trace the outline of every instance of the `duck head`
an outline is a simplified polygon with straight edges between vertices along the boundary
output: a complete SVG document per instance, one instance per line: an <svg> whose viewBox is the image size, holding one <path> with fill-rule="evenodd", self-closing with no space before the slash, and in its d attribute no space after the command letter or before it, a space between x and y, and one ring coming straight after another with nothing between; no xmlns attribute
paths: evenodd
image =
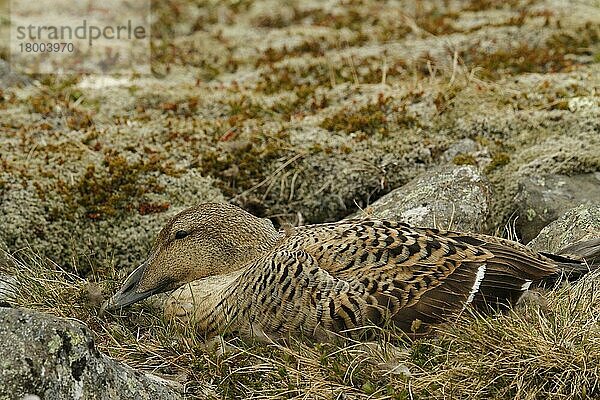
<svg viewBox="0 0 600 400"><path fill-rule="evenodd" d="M160 232L148 258L127 277L120 290L105 303L103 309L112 310L127 306L155 294L173 290L187 283L207 277L225 274L242 268L254 259L267 252L274 246L278 238L278 233L269 220L256 217L236 206L224 203L205 203L185 210L174 216Z"/></svg>

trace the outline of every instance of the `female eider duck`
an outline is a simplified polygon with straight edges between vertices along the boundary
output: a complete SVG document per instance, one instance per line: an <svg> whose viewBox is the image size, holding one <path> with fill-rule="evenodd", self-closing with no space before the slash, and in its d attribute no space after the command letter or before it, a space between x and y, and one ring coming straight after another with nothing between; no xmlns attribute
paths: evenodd
<svg viewBox="0 0 600 400"><path fill-rule="evenodd" d="M358 219L292 228L278 232L269 220L256 217L231 204L206 203L185 210L173 217L161 231L148 259L128 276L122 287L103 307L110 310L124 307L158 293L175 290L166 302L165 315L192 322L210 336L225 331L276 338L291 334L304 334L319 340L327 340L332 333L353 336L360 334L364 327L392 324L410 334L458 314L468 306L501 308L515 302L528 288L558 281L565 273L575 278L589 271L589 266L582 260L561 255L537 253L518 243L490 236L412 227L404 223L377 219ZM600 238L562 251L596 257L600 252Z"/></svg>

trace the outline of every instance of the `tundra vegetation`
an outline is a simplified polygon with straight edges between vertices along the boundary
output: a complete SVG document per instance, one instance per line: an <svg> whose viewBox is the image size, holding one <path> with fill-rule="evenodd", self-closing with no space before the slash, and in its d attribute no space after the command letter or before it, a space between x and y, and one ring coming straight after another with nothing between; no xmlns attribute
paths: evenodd
<svg viewBox="0 0 600 400"><path fill-rule="evenodd" d="M259 216L271 218L276 225L336 221L358 211L423 172L444 163L475 166L488 177L494 193L481 232L520 237L513 221L520 178L535 174L584 175L600 171L600 3L596 1L492 0L379 2L372 0L326 1L170 0L153 2L152 75L122 78L79 75L0 76L0 248L0 269L16 278L16 297L8 303L86 322L96 336L97 348L128 365L184 383L190 398L388 398L392 399L465 398L475 399L542 398L584 399L600 396L600 274L592 275L578 283L533 293L508 313L488 316L468 312L439 328L437 336L410 341L392 329L384 329L374 343L315 344L300 337L271 345L227 336L206 346L200 333L167 321L147 303L116 314L99 315L99 304L116 290L123 277L144 259L158 231L171 214L202 201L232 201ZM448 149L467 138L475 147L446 158ZM9 59L7 44L0 44L0 61ZM1 18L0 33L8 32L7 19Z"/></svg>

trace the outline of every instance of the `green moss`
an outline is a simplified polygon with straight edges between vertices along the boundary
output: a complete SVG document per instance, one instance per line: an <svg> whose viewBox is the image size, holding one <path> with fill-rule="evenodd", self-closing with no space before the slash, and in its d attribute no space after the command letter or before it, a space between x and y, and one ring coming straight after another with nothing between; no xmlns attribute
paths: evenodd
<svg viewBox="0 0 600 400"><path fill-rule="evenodd" d="M282 14L266 15L261 15L253 20L253 25L263 28L282 28L293 25L301 24L310 21L311 25L333 28L338 30L344 28L356 31L360 31L365 24L371 25L368 21L377 22L374 18L358 10L349 3L346 7L337 9L334 13L327 10L317 8L309 9L301 9L296 6L291 6L292 15L286 15L285 18Z"/></svg>
<svg viewBox="0 0 600 400"><path fill-rule="evenodd" d="M39 76L40 83L48 94L63 94L67 91L73 91L72 87L74 87L78 84L82 77L79 75L74 74L68 75L62 75L44 74Z"/></svg>
<svg viewBox="0 0 600 400"><path fill-rule="evenodd" d="M549 103L549 109L556 110L560 110L564 111L569 110L569 101L566 99L561 99Z"/></svg>
<svg viewBox="0 0 600 400"><path fill-rule="evenodd" d="M494 155L493 156L491 162L486 166L485 171L487 173L491 172L503 166L507 165L510 161L510 156L508 153L504 152L499 152Z"/></svg>
<svg viewBox="0 0 600 400"><path fill-rule="evenodd" d="M567 31L553 34L546 42L546 47L555 49L560 53L564 54L585 55L592 55L594 48L598 50L600 45L600 27L592 22L586 22L583 26L579 27L572 31Z"/></svg>
<svg viewBox="0 0 600 400"><path fill-rule="evenodd" d="M320 57L324 55L325 50L329 49L331 45L328 44L325 37L319 38L311 38L298 45L291 47L284 46L280 49L275 49L271 47L267 48L256 61L255 67L266 64L272 64L291 57L306 56Z"/></svg>
<svg viewBox="0 0 600 400"><path fill-rule="evenodd" d="M329 131L336 132L341 131L349 133L353 133L359 131L363 132L369 135L373 135L377 133L387 134L387 118L381 106L376 104L368 104L355 112L349 113L345 110L325 119L320 126Z"/></svg>
<svg viewBox="0 0 600 400"><path fill-rule="evenodd" d="M558 72L573 64L571 61L565 59L563 54L544 47L533 46L523 42L516 47L508 49L500 49L492 53L486 54L479 53L478 46L472 50L478 53L471 56L463 55L463 58L467 59L475 65L482 67L483 69L480 75L488 79L498 79L506 73L518 74L528 72Z"/></svg>
<svg viewBox="0 0 600 400"><path fill-rule="evenodd" d="M239 64L233 56L232 48L225 47L223 53L199 50L196 43L186 40L178 41L172 40L178 35L181 25L189 24L189 33L191 34L197 31L207 31L208 27L219 23L219 17L227 6L220 2L217 8L216 3L204 2L197 3L191 2L153 2L152 12L153 16L152 31L151 52L152 72L158 75L169 75L174 65L194 68L199 81L209 81L224 73L237 71ZM212 37L218 42L223 42L221 34L218 30ZM191 14L195 15L194 19L189 18ZM235 5L229 5L230 8L235 9Z"/></svg>
<svg viewBox="0 0 600 400"><path fill-rule="evenodd" d="M491 9L514 8L518 7L522 4L520 0L512 0L508 1L498 0L468 0L462 10L467 11L479 12Z"/></svg>
<svg viewBox="0 0 600 400"><path fill-rule="evenodd" d="M259 104L251 97L247 95L242 95L242 96L230 99L225 102L226 110L229 116L229 123L233 126L242 121L250 119L255 119L264 116L268 114L263 107Z"/></svg>
<svg viewBox="0 0 600 400"><path fill-rule="evenodd" d="M324 150L323 145L322 147L321 143L315 142L310 145L309 150L312 154L315 154L323 152Z"/></svg>
<svg viewBox="0 0 600 400"><path fill-rule="evenodd" d="M261 75L259 83L255 90L268 94L273 94L282 91L290 91L303 85L318 86L324 85L330 82L327 65L323 64L316 64L301 68L295 68L288 66L274 67L270 67L265 71Z"/></svg>
<svg viewBox="0 0 600 400"><path fill-rule="evenodd" d="M128 162L125 157L115 152L107 152L101 165L89 164L84 174L73 184L69 184L63 181L59 181L58 186L61 193L72 210L82 206L88 219L97 220L115 216L121 213L137 212L141 215L164 211L169 208L169 203L154 203L144 200L147 193L163 193L164 189L158 182L156 173L176 176L180 173L168 163L164 163L158 156L154 156L134 162Z"/></svg>
<svg viewBox="0 0 600 400"><path fill-rule="evenodd" d="M534 93L528 92L527 91L514 93L509 96L498 99L502 105L508 105L517 110L529 110L533 108L538 109L558 110L565 111L569 110L569 102L571 98L578 97L586 97L592 95L591 89L578 84L574 84L558 88L550 85L550 81L546 80L537 86Z"/></svg>
<svg viewBox="0 0 600 400"><path fill-rule="evenodd" d="M434 103L436 107L437 113L441 114L448 110L452 106L452 101L457 95L461 90L457 87L453 86L443 91L438 92L434 100Z"/></svg>
<svg viewBox="0 0 600 400"><path fill-rule="evenodd" d="M314 113L328 106L328 98L324 95L316 95L316 87L308 85L302 85L293 89L294 97L288 101L284 100L273 103L273 104L269 109L271 116L278 115L284 120L288 120L295 115L301 115L309 113Z"/></svg>
<svg viewBox="0 0 600 400"><path fill-rule="evenodd" d="M442 12L437 9L433 9L433 10L416 16L415 21L418 26L430 33L437 35L452 34L461 30L457 29L454 24L459 17L459 13L449 12Z"/></svg>
<svg viewBox="0 0 600 400"><path fill-rule="evenodd" d="M348 133L361 132L369 136L379 134L386 136L389 132L389 127L392 122L397 125L407 127L417 124L417 119L407 113L405 106L393 108L391 105L391 99L380 96L377 102L368 104L355 111L342 110L330 117L326 117L320 125L323 129L334 132L344 132ZM393 113L395 115L393 120L387 116Z"/></svg>
<svg viewBox="0 0 600 400"><path fill-rule="evenodd" d="M331 64L325 61L318 61L312 64L304 66L270 66L262 72L255 90L267 94L272 94L283 91L294 91L301 87L305 90L314 90L319 87L330 87L342 83L365 84L378 84L382 82L384 61L380 56L360 58L354 57L345 58L341 63ZM396 59L389 62L386 68L386 78L391 79L397 76L405 70L406 64L403 60Z"/></svg>
<svg viewBox="0 0 600 400"><path fill-rule="evenodd" d="M76 112L72 112L72 115L68 116L66 120L67 126L71 129L76 130L80 130L93 126L93 121L92 114L88 112L81 110L77 110Z"/></svg>
<svg viewBox="0 0 600 400"><path fill-rule="evenodd" d="M32 96L28 99L28 103L31 111L42 115L47 116L51 115L54 110L56 103L52 97L43 94L41 95L36 95Z"/></svg>
<svg viewBox="0 0 600 400"><path fill-rule="evenodd" d="M83 92L75 86L79 80L78 76L66 78L60 78L50 75L46 75L40 80L47 86L42 90L37 92L28 97L25 102L31 112L40 114L44 117L49 118L64 118L66 122L67 127L73 130L82 130L93 125L93 121L94 109L98 107L98 103L94 102L86 101Z"/></svg>
<svg viewBox="0 0 600 400"><path fill-rule="evenodd" d="M45 93L31 96L28 100L28 104L31 112L37 113L48 118L58 118L65 117L67 127L74 130L79 130L93 126L93 113L79 106L74 106L71 102L76 99L68 97L64 99L59 95L49 95Z"/></svg>
<svg viewBox="0 0 600 400"><path fill-rule="evenodd" d="M469 154L458 154L452 160L453 164L458 165L477 165L477 162L473 155Z"/></svg>

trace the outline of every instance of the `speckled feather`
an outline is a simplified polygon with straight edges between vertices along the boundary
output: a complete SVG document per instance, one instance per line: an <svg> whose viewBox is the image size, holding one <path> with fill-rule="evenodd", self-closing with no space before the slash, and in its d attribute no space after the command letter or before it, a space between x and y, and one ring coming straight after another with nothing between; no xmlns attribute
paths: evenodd
<svg viewBox="0 0 600 400"><path fill-rule="evenodd" d="M326 341L332 332L356 336L363 335L363 327L392 324L406 331L418 334L427 330L430 324L440 322L462 311L468 306L501 308L517 300L531 285L553 279L566 264L581 267L581 262L557 256L539 254L517 243L489 236L411 227L404 223L373 219L359 219L293 228L278 233L261 225L264 221L232 206L214 206L220 218L244 224L245 236L223 231L214 232L220 241L211 242L216 259L220 257L227 268L220 273L205 272L179 279L178 287L167 303L165 310L167 315L193 321L210 334L225 330L234 330L261 336L276 337L301 333ZM155 253L173 252L172 259L179 257L169 244L175 228L169 226L161 232ZM181 215L187 220L206 222L201 208ZM241 247L249 249L236 259L227 260L227 249ZM205 268L182 265L164 257L161 263L188 270ZM153 276L152 266L145 265L144 276ZM256 245L247 245L254 233ZM189 242L206 247L207 241ZM177 215L171 225L178 225Z"/></svg>
<svg viewBox="0 0 600 400"><path fill-rule="evenodd" d="M485 264L489 280L483 279L478 295L472 300L476 305L505 303L516 300L523 291L523 285L557 272L557 266L523 246L512 245L508 247L499 240L478 245L470 244L459 234L428 229L417 229L401 223L375 220L356 220L297 228L292 235L283 238L270 253L250 264L226 297L239 300L233 305L227 300L228 308L236 313L225 318L230 321L237 318L251 325L254 335L258 328L270 337L302 332L310 336L322 337L326 331L361 333L356 328L372 325L381 326L390 321L402 329L409 331L415 319L427 323L438 322L463 309L475 284L478 269ZM490 248L503 251L496 255Z"/></svg>

